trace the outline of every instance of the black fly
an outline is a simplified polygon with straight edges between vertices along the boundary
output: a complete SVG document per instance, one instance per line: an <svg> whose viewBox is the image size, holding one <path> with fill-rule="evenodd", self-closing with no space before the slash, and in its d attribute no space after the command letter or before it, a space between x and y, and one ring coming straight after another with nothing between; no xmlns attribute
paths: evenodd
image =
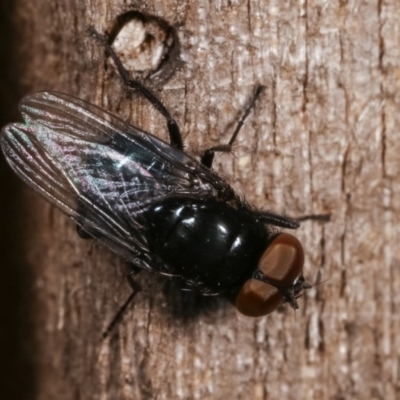
<svg viewBox="0 0 400 400"><path fill-rule="evenodd" d="M132 79L104 38L92 29L91 33L107 50L128 88L141 92L166 119L170 138L170 145L89 103L62 93L42 92L31 94L22 99L19 107L26 123L13 123L3 128L1 135L1 147L10 166L25 182L68 215L78 224L80 234L95 238L139 268L181 280L184 289L198 291L204 295L225 295L231 299L239 311L248 316L261 316L271 312L286 301L294 308L299 308L295 299L311 286L304 279L302 273L304 254L301 244L294 236L286 233L277 234L269 225L296 230L299 224L295 220L269 212L256 210L239 197L228 183L211 169L215 152L228 152L262 89L260 85L228 144L210 148L203 153L200 162L183 152L183 143L178 126L168 111L155 95L137 81ZM130 280L134 291L126 304L133 298L139 287Z"/></svg>

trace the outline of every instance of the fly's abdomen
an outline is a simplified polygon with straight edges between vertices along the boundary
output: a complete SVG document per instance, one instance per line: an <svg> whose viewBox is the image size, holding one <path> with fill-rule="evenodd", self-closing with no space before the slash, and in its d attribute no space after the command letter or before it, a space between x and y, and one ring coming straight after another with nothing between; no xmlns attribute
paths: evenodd
<svg viewBox="0 0 400 400"><path fill-rule="evenodd" d="M166 269L172 274L177 275L189 282L215 292L227 292L237 288L255 271L260 257L267 244L267 233L263 224L250 215L247 210L236 210L223 203L212 201L196 201L176 198L167 200L159 204L146 214L146 226L147 236L151 251L159 256L166 265Z"/></svg>

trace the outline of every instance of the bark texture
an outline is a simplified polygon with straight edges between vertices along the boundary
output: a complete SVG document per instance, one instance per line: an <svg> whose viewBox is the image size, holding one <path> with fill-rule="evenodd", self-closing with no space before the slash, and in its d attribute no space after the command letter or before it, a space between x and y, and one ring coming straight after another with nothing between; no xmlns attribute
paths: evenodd
<svg viewBox="0 0 400 400"><path fill-rule="evenodd" d="M100 0L86 1L2 0L0 99L2 124L17 120L16 100L25 93L46 89L65 92L91 101L166 139L165 122L142 98L126 95L118 77L105 64L103 51L85 34L89 24L103 32L118 15L133 9L162 18L175 28L180 44L181 65L165 83L153 85L178 122L190 151L228 141L233 124L258 82L267 87L235 146L235 157L219 156L214 167L254 204L295 216L332 213L331 223L305 222L297 232L306 252L305 275L311 280L329 280L309 291L296 314L287 306L267 317L254 320L238 315L228 303L206 310L191 319L177 316L183 297L163 291L163 281L143 272L137 279L144 289L108 340L101 340L101 333L130 292L124 276L124 261L94 242L79 240L73 222L22 185L1 160L1 247L0 290L2 371L0 375L1 399L373 399L395 399L400 397L400 140L400 9L396 0L336 1L241 0L227 1L136 1Z"/></svg>

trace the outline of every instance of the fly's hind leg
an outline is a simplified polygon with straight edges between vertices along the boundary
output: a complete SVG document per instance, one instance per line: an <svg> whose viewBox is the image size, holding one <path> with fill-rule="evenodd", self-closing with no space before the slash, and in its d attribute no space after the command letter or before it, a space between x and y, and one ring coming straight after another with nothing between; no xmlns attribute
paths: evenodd
<svg viewBox="0 0 400 400"><path fill-rule="evenodd" d="M138 92L142 95L165 117L170 138L170 145L178 149L183 150L183 140L178 126L176 122L162 102L158 99L156 95L138 81L132 78L129 73L125 68L115 52L104 36L99 33L91 26L88 30L91 35L104 47L107 53L112 59L117 69L119 74L128 88Z"/></svg>
<svg viewBox="0 0 400 400"><path fill-rule="evenodd" d="M201 163L207 167L211 169L214 158L216 152L231 153L233 144L237 137L239 132L241 129L246 119L250 113L254 106L256 102L264 87L260 85L258 85L251 100L249 104L246 108L245 111L240 119L232 136L228 143L229 144L215 146L208 149L204 151L203 155L201 157Z"/></svg>
<svg viewBox="0 0 400 400"><path fill-rule="evenodd" d="M129 295L127 299L115 315L102 335L103 339L106 338L113 329L121 320L124 314L128 307L131 303L136 295L138 293L142 290L141 286L134 280L134 276L138 274L142 270L136 266L132 266L131 271L128 273L127 278L129 284L132 290L131 294Z"/></svg>

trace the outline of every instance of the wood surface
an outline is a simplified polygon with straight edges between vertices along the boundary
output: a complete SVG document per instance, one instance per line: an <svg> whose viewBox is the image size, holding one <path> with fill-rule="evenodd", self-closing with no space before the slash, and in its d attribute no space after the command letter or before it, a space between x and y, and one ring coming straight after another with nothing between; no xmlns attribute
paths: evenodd
<svg viewBox="0 0 400 400"><path fill-rule="evenodd" d="M257 83L267 86L239 137L234 156L218 156L214 167L255 205L295 216L331 213L331 222L304 221L297 233L306 251L305 275L312 281L328 280L308 291L296 313L287 306L263 319L241 317L229 303L207 304L195 315L186 315L195 308L186 297L165 288L164 281L146 272L136 278L144 290L106 341L100 335L131 291L125 280L125 262L97 243L78 239L74 223L23 185L1 159L0 192L1 251L0 272L1 350L0 399L88 399L396 399L400 397L400 139L400 8L397 0L284 1L272 0L224 1L140 1L96 0L88 1L4 0L0 7L2 54L0 80L1 124L18 120L17 101L24 94L40 90L58 90L86 99L166 140L165 121L143 98L127 94L112 66L105 63L104 51L85 33L89 25L104 33L118 16L132 9L161 18L176 31L180 62L172 63L164 81L146 79L179 122L189 153L225 142Z"/></svg>

